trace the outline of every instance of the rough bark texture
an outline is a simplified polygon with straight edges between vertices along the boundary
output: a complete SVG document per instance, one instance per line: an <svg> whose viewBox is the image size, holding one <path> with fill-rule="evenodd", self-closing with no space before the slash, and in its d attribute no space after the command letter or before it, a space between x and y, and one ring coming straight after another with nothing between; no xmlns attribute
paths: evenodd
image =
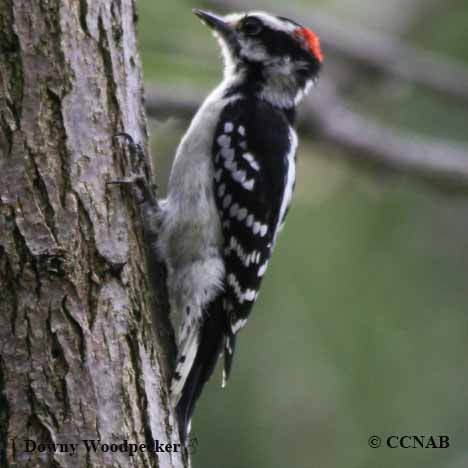
<svg viewBox="0 0 468 468"><path fill-rule="evenodd" d="M87 451L82 439L100 439L102 443L149 443L154 439L167 443L179 441L171 425L168 402L166 359L161 336L168 333L168 323L159 312L154 334L142 237L135 205L123 189L106 185L106 181L120 177L128 167L112 135L124 129L145 146L147 138L142 98L141 77L135 35L135 3L131 0L0 0L0 461L2 466L87 467L182 467L189 463L181 453L153 453L139 451L135 454ZM25 452L25 439L43 443L78 443L77 454L55 453L51 450Z"/></svg>

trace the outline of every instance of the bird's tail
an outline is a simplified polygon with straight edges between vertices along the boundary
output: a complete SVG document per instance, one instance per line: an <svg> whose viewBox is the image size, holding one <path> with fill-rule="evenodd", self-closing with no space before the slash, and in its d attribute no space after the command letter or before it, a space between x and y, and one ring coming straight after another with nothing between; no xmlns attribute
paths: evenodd
<svg viewBox="0 0 468 468"><path fill-rule="evenodd" d="M178 361L172 384L172 398L175 405L181 440L185 442L189 430L190 422L196 402L201 394L203 388L213 372L224 342L226 334L226 320L222 305L222 298L216 298L208 307L205 313L201 328L192 327L186 339L186 344L179 347Z"/></svg>
<svg viewBox="0 0 468 468"><path fill-rule="evenodd" d="M225 337L224 346L224 364L222 385L223 389L225 387L229 378L232 366L233 359L235 348L236 340L236 336L232 332L229 327Z"/></svg>

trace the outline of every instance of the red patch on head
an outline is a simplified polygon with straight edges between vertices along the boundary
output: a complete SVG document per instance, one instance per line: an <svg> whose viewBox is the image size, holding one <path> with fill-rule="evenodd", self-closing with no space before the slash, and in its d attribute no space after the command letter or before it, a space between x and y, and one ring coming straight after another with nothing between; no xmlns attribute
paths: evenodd
<svg viewBox="0 0 468 468"><path fill-rule="evenodd" d="M310 30L304 27L302 27L295 30L295 34L301 38L306 44L309 50L318 61L321 62L323 61L323 56L320 45L320 41L318 37Z"/></svg>

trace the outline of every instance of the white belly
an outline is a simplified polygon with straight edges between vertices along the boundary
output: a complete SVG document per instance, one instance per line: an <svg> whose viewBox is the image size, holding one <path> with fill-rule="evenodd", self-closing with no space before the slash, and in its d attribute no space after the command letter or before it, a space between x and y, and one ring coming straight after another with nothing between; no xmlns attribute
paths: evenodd
<svg viewBox="0 0 468 468"><path fill-rule="evenodd" d="M161 257L165 260L168 267L168 284L170 296L177 297L179 304L174 304L177 308L186 307L186 303L195 301L194 307L201 308L212 299L222 286L224 275L224 264L220 255L222 240L221 226L213 192L213 165L211 155L214 135L220 114L226 104L236 98L222 99L222 95L227 85L223 84L210 95L197 113L179 146L169 179L168 196L162 203L162 223L158 240L158 250Z"/></svg>

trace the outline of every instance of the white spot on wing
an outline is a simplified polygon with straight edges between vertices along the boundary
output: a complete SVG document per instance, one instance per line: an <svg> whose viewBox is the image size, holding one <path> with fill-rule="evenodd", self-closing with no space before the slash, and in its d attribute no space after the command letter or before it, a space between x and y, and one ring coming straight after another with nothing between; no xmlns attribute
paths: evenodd
<svg viewBox="0 0 468 468"><path fill-rule="evenodd" d="M234 274L230 273L227 278L228 283L233 289L240 304L244 303L246 301L251 302L255 300L257 296L256 291L252 289L247 289L243 292L242 289Z"/></svg>
<svg viewBox="0 0 468 468"><path fill-rule="evenodd" d="M226 189L226 185L225 184L221 184L218 189L218 195L220 198L223 197Z"/></svg>
<svg viewBox="0 0 468 468"><path fill-rule="evenodd" d="M258 252L255 251L251 252L250 256L251 258L251 262L252 264L256 263L256 257L257 253Z"/></svg>
<svg viewBox="0 0 468 468"><path fill-rule="evenodd" d="M246 174L245 171L239 170L233 173L233 179L238 182L244 182L246 178Z"/></svg>
<svg viewBox="0 0 468 468"><path fill-rule="evenodd" d="M255 221L253 225L253 232L255 235L259 233L261 225L260 222L256 221Z"/></svg>
<svg viewBox="0 0 468 468"><path fill-rule="evenodd" d="M226 148L230 147L231 143L231 138L224 134L219 137L218 136L217 142L221 147Z"/></svg>
<svg viewBox="0 0 468 468"><path fill-rule="evenodd" d="M247 209L245 208L241 208L238 212L237 217L238 221L242 221L246 218L247 214Z"/></svg>
<svg viewBox="0 0 468 468"><path fill-rule="evenodd" d="M250 153L245 153L244 152L243 157L249 164L252 168L253 169L257 171L261 168L260 167L258 163L255 159L253 155Z"/></svg>
<svg viewBox="0 0 468 468"><path fill-rule="evenodd" d="M236 334L240 329L244 327L247 322L247 319L239 319L231 325L231 329L233 334Z"/></svg>
<svg viewBox="0 0 468 468"><path fill-rule="evenodd" d="M242 183L243 188L245 188L247 190L252 191L255 183L254 179L250 179Z"/></svg>
<svg viewBox="0 0 468 468"><path fill-rule="evenodd" d="M268 261L267 261L261 265L258 271L258 277L262 277L266 271L268 265Z"/></svg>
<svg viewBox="0 0 468 468"><path fill-rule="evenodd" d="M231 148L222 148L221 153L222 157L226 160L233 160L233 159L235 155L235 151Z"/></svg>
<svg viewBox="0 0 468 468"><path fill-rule="evenodd" d="M233 123L231 122L227 122L224 127L224 132L227 133L231 133L233 131L234 127Z"/></svg>
<svg viewBox="0 0 468 468"><path fill-rule="evenodd" d="M239 134L243 136L245 136L245 127L243 126L239 126L238 129Z"/></svg>
<svg viewBox="0 0 468 468"><path fill-rule="evenodd" d="M237 214L239 209L239 205L236 203L232 205L230 209L230 215L231 217L235 217Z"/></svg>
<svg viewBox="0 0 468 468"><path fill-rule="evenodd" d="M224 197L223 202L223 208L227 208L231 203L232 199L232 196L229 194L228 194Z"/></svg>
<svg viewBox="0 0 468 468"><path fill-rule="evenodd" d="M252 289L247 289L244 294L243 296L245 301L250 301L250 302L255 300L256 295L256 291Z"/></svg>

